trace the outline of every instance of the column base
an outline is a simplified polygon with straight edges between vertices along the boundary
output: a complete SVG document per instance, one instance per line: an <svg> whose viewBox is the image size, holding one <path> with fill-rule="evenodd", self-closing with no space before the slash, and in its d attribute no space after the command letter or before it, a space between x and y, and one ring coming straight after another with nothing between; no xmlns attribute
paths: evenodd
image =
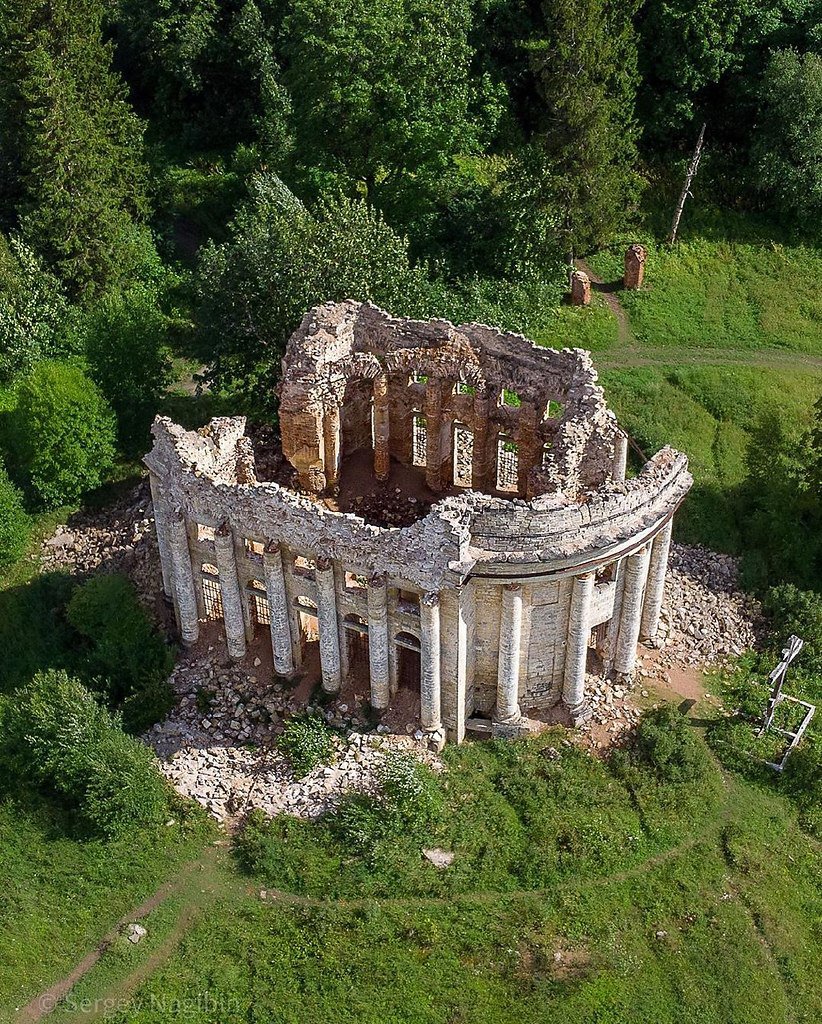
<svg viewBox="0 0 822 1024"><path fill-rule="evenodd" d="M571 706L565 705L565 708L570 718L573 727L578 728L585 724L591 718L593 713L592 709L587 701L583 700L578 704Z"/></svg>
<svg viewBox="0 0 822 1024"><path fill-rule="evenodd" d="M626 687L632 687L635 681L636 670L634 668L629 672L613 672L613 680L618 685Z"/></svg>
<svg viewBox="0 0 822 1024"><path fill-rule="evenodd" d="M441 753L446 743L446 730L442 727L435 729L429 729L425 730L427 739L427 743L429 750L437 753Z"/></svg>
<svg viewBox="0 0 822 1024"><path fill-rule="evenodd" d="M523 717L520 712L516 717L508 716L503 719L493 713L491 733L494 738L514 738L530 734L529 720Z"/></svg>

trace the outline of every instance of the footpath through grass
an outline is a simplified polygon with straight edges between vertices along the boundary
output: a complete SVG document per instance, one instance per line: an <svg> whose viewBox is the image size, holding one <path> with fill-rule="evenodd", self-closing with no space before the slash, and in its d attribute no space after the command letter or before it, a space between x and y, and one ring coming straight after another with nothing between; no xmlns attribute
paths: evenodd
<svg viewBox="0 0 822 1024"><path fill-rule="evenodd" d="M594 849L612 848L607 870L580 861L580 871L561 871L549 887L508 891L480 888L490 881L478 876L476 891L458 863L479 864L488 853L456 846L457 893L421 896L419 873L397 883L392 897L374 898L371 884L343 899L279 893L269 888L276 862L259 867L253 895L234 889L193 919L180 939L179 916L170 908L147 919L150 941L144 950L112 950L53 1018L59 1021L89 1020L93 1010L119 1024L163 1024L180 1014L196 1024L246 1024L334 1022L500 1022L592 1022L676 1024L808 1024L821 1014L818 850L796 826L788 803L733 777L712 797L703 793L703 814L693 804L691 830L681 820L677 843L661 842L655 854L639 858L612 834L586 832ZM546 817L587 818L604 797L602 784L593 786L591 805L586 808L572 760L565 810L558 791ZM473 808L477 835L509 814L522 825L528 816L518 797L484 815ZM511 829L485 832L485 843L504 862ZM478 780L477 803L489 797L481 763L487 755L472 755L469 776ZM448 800L451 808L466 796L459 784ZM529 817L536 835L541 817L535 804ZM439 878L433 866L421 861L421 870ZM560 850L546 835L544 850ZM382 861L370 871L383 874Z"/></svg>

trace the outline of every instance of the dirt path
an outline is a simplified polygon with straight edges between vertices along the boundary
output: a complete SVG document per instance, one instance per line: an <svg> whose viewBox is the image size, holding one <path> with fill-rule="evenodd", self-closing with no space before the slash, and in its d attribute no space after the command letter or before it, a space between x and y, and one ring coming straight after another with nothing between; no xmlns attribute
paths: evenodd
<svg viewBox="0 0 822 1024"><path fill-rule="evenodd" d="M637 346L638 342L632 330L626 311L612 289L584 260L578 258L573 261L575 266L589 277L592 285L592 289L602 295L603 299L615 317L617 324L617 334L618 344L623 348L632 348Z"/></svg>
<svg viewBox="0 0 822 1024"><path fill-rule="evenodd" d="M225 853L225 844L208 848L199 858L184 865L175 876L158 888L155 893L120 919L117 923L103 938L71 971L33 999L18 1014L14 1024L35 1024L54 1011L62 999L66 997L77 983L96 965L105 953L114 943L122 938L122 930L129 924L142 920L173 895L185 893L195 899L198 888L203 896L212 893L213 889L210 885L203 889L203 882L206 877L213 877L219 860ZM193 914L198 908L188 903L184 908L181 919L189 913ZM167 952L170 953L185 930L185 926Z"/></svg>

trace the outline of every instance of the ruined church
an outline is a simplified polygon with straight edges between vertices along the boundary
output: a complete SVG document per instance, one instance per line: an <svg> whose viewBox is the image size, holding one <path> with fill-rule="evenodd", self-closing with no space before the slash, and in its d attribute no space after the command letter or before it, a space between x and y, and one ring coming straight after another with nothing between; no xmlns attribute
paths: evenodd
<svg viewBox="0 0 822 1024"><path fill-rule="evenodd" d="M685 456L665 446L632 477L626 477L627 439L607 406L588 352L540 347L520 335L484 326L396 318L366 302L322 304L308 312L286 347L279 393L279 448L275 458L247 434L244 417L216 418L200 430L188 432L165 417L156 418L148 464L165 594L173 604L180 636L189 645L213 622L221 623L229 656L242 660L253 642L268 645L273 674L293 678L314 658L324 691L335 695L360 680L379 714L410 691L432 746L463 739L467 730L512 736L528 727L529 715L558 715L577 722L586 714L586 670L631 677L638 641L652 642L657 631L674 515L692 484ZM391 523L373 512L380 496L403 504L401 522Z"/></svg>

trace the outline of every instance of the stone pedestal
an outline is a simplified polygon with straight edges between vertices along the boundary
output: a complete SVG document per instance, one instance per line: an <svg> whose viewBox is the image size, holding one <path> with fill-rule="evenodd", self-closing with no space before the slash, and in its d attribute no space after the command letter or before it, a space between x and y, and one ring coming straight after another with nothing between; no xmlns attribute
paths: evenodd
<svg viewBox="0 0 822 1024"><path fill-rule="evenodd" d="M214 545L216 562L219 572L219 580L228 652L230 657L235 660L241 660L246 654L246 632L243 605L243 597L240 590L237 572L233 533L227 525L223 525L215 533Z"/></svg>
<svg viewBox="0 0 822 1024"><path fill-rule="evenodd" d="M384 575L378 574L371 577L368 583L367 597L369 652L369 663L371 690L370 703L374 709L383 710L389 706L390 701L389 640L387 610L387 581Z"/></svg>
<svg viewBox="0 0 822 1024"><path fill-rule="evenodd" d="M197 601L185 519L181 514L171 514L168 519L168 537L171 560L171 573L175 610L182 643L187 646L197 641L199 634L199 621Z"/></svg>
<svg viewBox="0 0 822 1024"><path fill-rule="evenodd" d="M339 691L341 683L340 642L333 565L329 559L322 559L317 561L316 576L318 603L318 625L322 679L322 688L327 693L335 693Z"/></svg>
<svg viewBox="0 0 822 1024"><path fill-rule="evenodd" d="M519 704L519 671L522 615L522 593L520 584L506 584L502 591L502 611L500 627L496 708L494 718L498 723L507 724L518 722L521 716Z"/></svg>
<svg viewBox="0 0 822 1024"><path fill-rule="evenodd" d="M294 673L293 648L289 618L288 602L281 549L278 544L269 544L264 553L263 560L264 576L270 615L270 628L274 671L281 676L290 676Z"/></svg>
<svg viewBox="0 0 822 1024"><path fill-rule="evenodd" d="M577 306L589 306L591 299L591 290L589 277L582 271L577 270L572 273L570 286L571 304Z"/></svg>
<svg viewBox="0 0 822 1024"><path fill-rule="evenodd" d="M588 644L591 631L591 607L595 578L594 573L590 572L577 577L573 581L563 681L563 702L573 717L579 715L584 705L584 691Z"/></svg>
<svg viewBox="0 0 822 1024"><path fill-rule="evenodd" d="M637 290L641 288L644 277L644 270L647 254L645 247L639 244L633 244L627 248L624 258L624 273L623 284L626 289Z"/></svg>
<svg viewBox="0 0 822 1024"><path fill-rule="evenodd" d="M669 521L653 541L640 628L640 639L653 643L656 637L664 594L665 579L672 534L672 521Z"/></svg>

